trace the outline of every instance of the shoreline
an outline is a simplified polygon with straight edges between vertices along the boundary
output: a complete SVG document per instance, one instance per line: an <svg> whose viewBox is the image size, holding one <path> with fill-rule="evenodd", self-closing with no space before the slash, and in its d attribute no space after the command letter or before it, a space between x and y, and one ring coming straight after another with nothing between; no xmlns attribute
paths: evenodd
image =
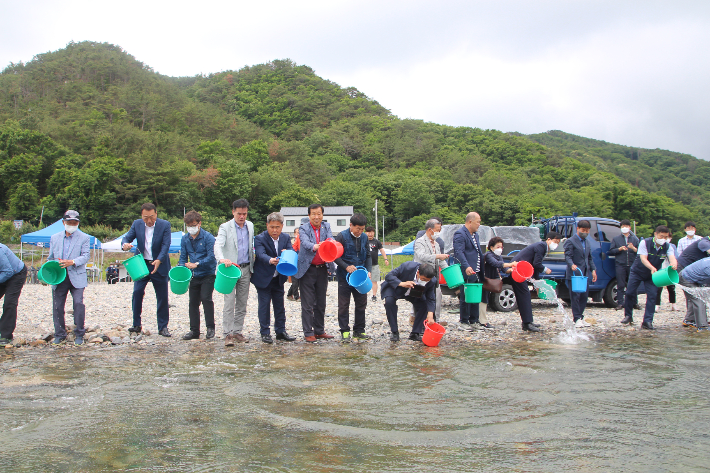
<svg viewBox="0 0 710 473"><path fill-rule="evenodd" d="M204 317L201 318L201 336L199 340L183 341L182 337L189 329L188 294L181 295L169 294L170 322L168 327L173 336L169 338L158 335L155 313L156 299L150 284L146 291L144 301L143 327L149 334L131 338L126 329L132 325L131 299L133 283L108 284L104 282L89 284L84 293L86 309L84 346L75 346L69 327L73 322L71 296L67 298L65 321L69 334L68 341L57 346L53 345L52 292L50 287L39 284L25 285L19 300L17 326L14 333L13 344L6 346L6 350L23 350L41 348L82 350L96 348L118 348L128 346L168 346L176 344L214 344L225 350L241 350L240 345L245 345L252 350L255 345L269 346L261 341L257 313L257 299L255 287L250 288L243 333L250 341L246 344L237 343L235 347L224 347L222 329L223 294L214 292L216 338L204 340ZM542 333L522 332L519 312L488 312L488 320L495 328L469 332L458 329L458 300L444 295L441 320L447 322L447 331L441 342L441 348L477 345L494 345L525 341L561 343L554 338L564 331L563 316L558 312L557 305L543 300L533 300L533 312L536 322L542 325ZM620 325L624 312L606 308L603 303L590 303L585 311L585 319L591 326L577 331L591 336L590 343L603 338L632 334L640 331L645 295L638 295L642 311L634 311L635 325L631 327ZM389 328L381 298L373 304L369 294L366 312L366 332L373 339L359 343L390 345ZM681 325L685 312L685 299L682 290L677 290L677 311L670 311L667 292L663 291L661 308L656 310L654 326L662 332L670 328L684 329ZM327 297L325 325L326 332L336 337L331 340L320 340L313 345L340 343L337 316L337 282L330 282ZM300 302L285 300L287 333L297 338L294 342L275 341L275 345L311 345L304 341L301 327ZM415 346L424 344L408 340L410 330L409 319L410 303L399 301L398 321L401 340L398 344ZM90 340L104 334L100 342ZM354 305L351 301L351 323ZM38 341L50 337L48 342Z"/></svg>

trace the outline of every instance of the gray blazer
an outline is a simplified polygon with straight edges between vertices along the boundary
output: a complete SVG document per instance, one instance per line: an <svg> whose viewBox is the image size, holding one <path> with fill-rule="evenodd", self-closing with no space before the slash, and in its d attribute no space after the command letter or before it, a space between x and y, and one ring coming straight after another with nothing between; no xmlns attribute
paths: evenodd
<svg viewBox="0 0 710 473"><path fill-rule="evenodd" d="M237 265L238 257L238 244L237 235L235 227L235 221L232 219L220 225L214 246L214 253L218 266L221 259L228 259ZM246 220L245 224L248 230L248 255L250 266L250 272L253 272L254 260L254 250L253 246L254 236L254 228L252 222Z"/></svg>
<svg viewBox="0 0 710 473"><path fill-rule="evenodd" d="M300 245L298 256L298 271L295 277L298 279L302 277L308 269L316 253L313 249L313 247L316 243L315 238L315 233L309 221L308 221L301 224L299 231ZM330 226L328 222L322 222L320 230L320 241L321 243L327 239L332 238L332 234Z"/></svg>
<svg viewBox="0 0 710 473"><path fill-rule="evenodd" d="M437 260L435 257L436 254L443 254L443 250L438 241L435 241L436 251L432 248L431 241L426 234L416 240L414 246L414 256L413 261L420 263L430 263L443 269L449 265L445 260Z"/></svg>
<svg viewBox="0 0 710 473"><path fill-rule="evenodd" d="M69 280L75 288L84 288L88 285L86 271L86 264L90 257L90 236L77 229L74 233L72 237L69 249L69 253L66 257L62 258L63 250L63 238L65 234L64 230L51 236L50 241L50 251L47 260L68 259L74 260L74 265L66 268Z"/></svg>
<svg viewBox="0 0 710 473"><path fill-rule="evenodd" d="M585 250L583 251L581 239L575 234L564 242L564 248L565 260L567 267L565 275L565 279L570 280L572 275L579 276L590 276L592 271L596 269L593 260L591 253L591 246L590 241L585 241ZM580 269L577 271L572 271L571 266L574 264ZM578 271L582 270L582 274Z"/></svg>

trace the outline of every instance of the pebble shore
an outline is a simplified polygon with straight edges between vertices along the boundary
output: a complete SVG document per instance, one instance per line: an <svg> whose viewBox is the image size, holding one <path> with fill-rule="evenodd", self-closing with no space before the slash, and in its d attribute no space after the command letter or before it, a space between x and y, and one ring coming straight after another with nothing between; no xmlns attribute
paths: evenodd
<svg viewBox="0 0 710 473"><path fill-rule="evenodd" d="M138 345L163 345L193 343L212 343L223 347L222 320L223 295L215 292L213 297L215 304L216 339L205 340L204 317L201 321L201 336L199 340L184 341L180 338L189 330L188 295L170 294L170 324L171 338L159 336L155 316L156 300L151 284L147 287L144 301L143 334L130 334L126 329L132 325L131 304L133 283L120 283L112 285L97 282L89 284L84 293L86 308L86 324L85 346L77 347L72 342L53 347L52 296L51 287L38 284L25 285L19 301L17 326L12 345L7 345L6 350L35 348L60 349L123 348ZM441 320L447 322L447 332L441 342L441 346L501 343L529 340L554 341L556 336L564 331L563 316L559 313L557 305L543 300L533 300L535 322L541 324L543 333L522 332L519 312L488 312L488 320L495 328L470 332L460 330L458 323L458 299L444 295ZM606 308L603 304L590 302L585 313L585 319L591 326L580 330L594 339L617 334L630 334L639 330L643 311L634 311L635 326L629 327L619 324L624 312ZM389 329L382 300L373 302L368 294L367 321L367 334L374 338L364 343L389 344ZM685 299L682 291L678 289L677 311L671 311L666 290L663 292L661 308L656 311L654 325L661 333L665 329L680 329L685 312ZM254 287L250 287L248 303L243 335L249 339L249 346L262 345L257 314L257 294ZM337 319L337 282L329 282L325 322L326 332L337 337L332 340L319 340L318 344L339 342L339 331ZM300 302L286 300L287 332L298 339L292 344L304 344L300 313ZM412 344L419 343L407 340L410 331L409 316L411 305L401 300L398 321L402 343ZM73 341L71 307L71 295L66 304L67 316L68 342ZM639 303L643 306L646 296L640 294ZM351 324L354 306L351 300ZM240 344L231 349L239 349Z"/></svg>

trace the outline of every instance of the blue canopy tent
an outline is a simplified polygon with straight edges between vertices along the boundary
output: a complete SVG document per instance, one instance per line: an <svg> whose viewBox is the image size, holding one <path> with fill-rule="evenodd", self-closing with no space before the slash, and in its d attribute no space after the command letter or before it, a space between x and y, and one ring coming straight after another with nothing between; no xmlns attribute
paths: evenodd
<svg viewBox="0 0 710 473"><path fill-rule="evenodd" d="M414 255L414 245L415 241L408 243L407 245L390 250L385 250L387 255Z"/></svg>

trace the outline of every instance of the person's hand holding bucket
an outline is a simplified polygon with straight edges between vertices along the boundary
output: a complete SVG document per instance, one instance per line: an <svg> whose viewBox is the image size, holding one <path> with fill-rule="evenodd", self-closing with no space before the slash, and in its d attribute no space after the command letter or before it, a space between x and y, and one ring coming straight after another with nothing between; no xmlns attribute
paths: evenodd
<svg viewBox="0 0 710 473"><path fill-rule="evenodd" d="M278 257L274 257L270 259L269 262L272 265L276 265L278 264L280 259Z"/></svg>
<svg viewBox="0 0 710 473"><path fill-rule="evenodd" d="M132 244L128 243L123 243L122 248L123 251L128 251L134 247Z"/></svg>
<svg viewBox="0 0 710 473"><path fill-rule="evenodd" d="M219 262L220 264L224 264L226 266L224 267L229 267L235 264L230 260L228 259L221 259Z"/></svg>
<svg viewBox="0 0 710 473"><path fill-rule="evenodd" d="M475 274L475 270L469 266L470 267L467 267L465 271L467 276L471 276L471 275Z"/></svg>
<svg viewBox="0 0 710 473"><path fill-rule="evenodd" d="M65 268L74 265L74 260L57 259L60 265L60 267Z"/></svg>
<svg viewBox="0 0 710 473"><path fill-rule="evenodd" d="M432 324L430 323L435 323L434 317L434 313L432 312L428 312L427 317L427 323Z"/></svg>

